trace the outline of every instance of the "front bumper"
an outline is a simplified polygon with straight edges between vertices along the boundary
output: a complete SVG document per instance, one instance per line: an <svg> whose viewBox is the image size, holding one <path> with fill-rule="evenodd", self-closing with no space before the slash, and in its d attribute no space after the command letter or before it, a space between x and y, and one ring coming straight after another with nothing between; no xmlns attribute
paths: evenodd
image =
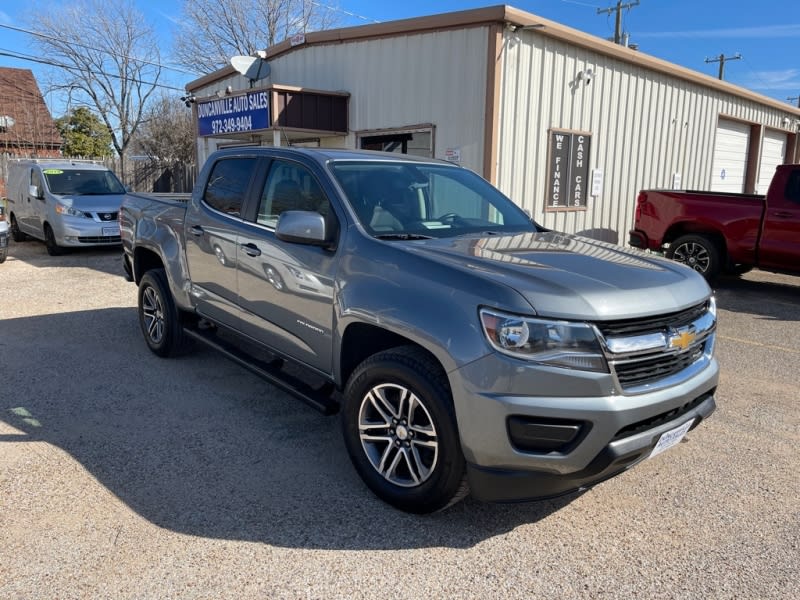
<svg viewBox="0 0 800 600"><path fill-rule="evenodd" d="M520 501L553 497L591 486L622 472L648 457L663 433L694 419L692 430L715 410L714 394L718 380L718 364L712 359L704 369L681 383L655 391L632 395L619 394L610 374L582 372L528 365L494 354L450 374L462 447L468 466L468 475L472 495L480 500L499 502Z"/></svg>
<svg viewBox="0 0 800 600"><path fill-rule="evenodd" d="M579 471L566 474L517 470L485 468L469 463L467 469L472 494L476 499L486 502L509 502L550 498L585 489L611 478L630 468L648 457L663 434L693 419L690 431L696 428L702 421L713 413L716 408L713 393L700 397L696 407L677 418L662 425L635 435L610 442L589 465Z"/></svg>
<svg viewBox="0 0 800 600"><path fill-rule="evenodd" d="M53 228L57 245L65 247L77 247L121 244L118 221L112 221L104 222L76 217L66 216L54 219Z"/></svg>

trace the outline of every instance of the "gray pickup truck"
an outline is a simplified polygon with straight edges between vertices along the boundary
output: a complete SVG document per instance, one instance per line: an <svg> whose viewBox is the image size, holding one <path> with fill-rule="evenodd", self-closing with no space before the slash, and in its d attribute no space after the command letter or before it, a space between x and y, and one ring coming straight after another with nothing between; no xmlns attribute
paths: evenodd
<svg viewBox="0 0 800 600"><path fill-rule="evenodd" d="M327 414L339 413L348 454L364 482L381 499L403 510L422 513L443 509L470 493L479 500L504 502L552 497L599 483L676 444L714 410L719 367L713 357L717 307L703 277L682 265L640 252L541 228L503 194L473 172L445 162L384 153L260 147L222 150L210 156L187 203L129 194L119 212L126 274L138 285L138 318L148 347L160 357L176 353L187 337L209 344L238 363Z"/></svg>

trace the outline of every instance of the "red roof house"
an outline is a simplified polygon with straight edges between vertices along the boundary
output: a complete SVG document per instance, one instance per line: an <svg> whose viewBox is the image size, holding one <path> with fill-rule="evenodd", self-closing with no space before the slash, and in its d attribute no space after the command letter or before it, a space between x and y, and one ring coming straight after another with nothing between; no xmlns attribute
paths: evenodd
<svg viewBox="0 0 800 600"><path fill-rule="evenodd" d="M4 67L0 67L0 159L4 165L6 157L59 157L62 139L56 127L31 70ZM5 172L0 180L0 196L5 196Z"/></svg>

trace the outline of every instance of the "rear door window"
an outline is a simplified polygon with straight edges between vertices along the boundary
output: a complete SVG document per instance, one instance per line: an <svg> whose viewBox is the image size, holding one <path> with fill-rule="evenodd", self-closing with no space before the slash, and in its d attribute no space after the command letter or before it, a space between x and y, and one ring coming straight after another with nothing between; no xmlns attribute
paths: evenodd
<svg viewBox="0 0 800 600"><path fill-rule="evenodd" d="M213 209L234 217L241 217L242 207L249 184L256 167L257 158L241 157L220 160L214 165L208 179L208 183L203 196L203 201Z"/></svg>

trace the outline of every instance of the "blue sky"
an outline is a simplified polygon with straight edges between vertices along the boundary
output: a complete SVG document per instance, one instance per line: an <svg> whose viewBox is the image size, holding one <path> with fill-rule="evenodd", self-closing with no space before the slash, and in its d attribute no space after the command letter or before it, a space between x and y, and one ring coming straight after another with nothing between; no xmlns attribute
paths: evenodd
<svg viewBox="0 0 800 600"><path fill-rule="evenodd" d="M762 0L758 2L738 0L641 0L639 5L623 12L624 29L643 52L712 76L717 76L718 63L706 64L704 59L741 53L742 59L725 62L725 80L782 101L800 94L800 0ZM482 7L500 3L489 0L410 0L386 2L375 0L319 0L320 4L337 6L341 27ZM615 0L516 0L512 6L602 38L613 36L614 20L613 15L598 15L596 9L616 5ZM155 27L162 41L162 57L169 63L170 39L180 14L181 0L135 0L138 6ZM63 106L53 94L47 94L47 67L0 55L0 66L29 68L34 71L55 117ZM25 28L25 14L30 11L30 4L18 0L0 0L0 24ZM36 54L30 36L0 27L0 53L11 51L26 54ZM177 71L166 71L165 83L180 88L194 77Z"/></svg>

